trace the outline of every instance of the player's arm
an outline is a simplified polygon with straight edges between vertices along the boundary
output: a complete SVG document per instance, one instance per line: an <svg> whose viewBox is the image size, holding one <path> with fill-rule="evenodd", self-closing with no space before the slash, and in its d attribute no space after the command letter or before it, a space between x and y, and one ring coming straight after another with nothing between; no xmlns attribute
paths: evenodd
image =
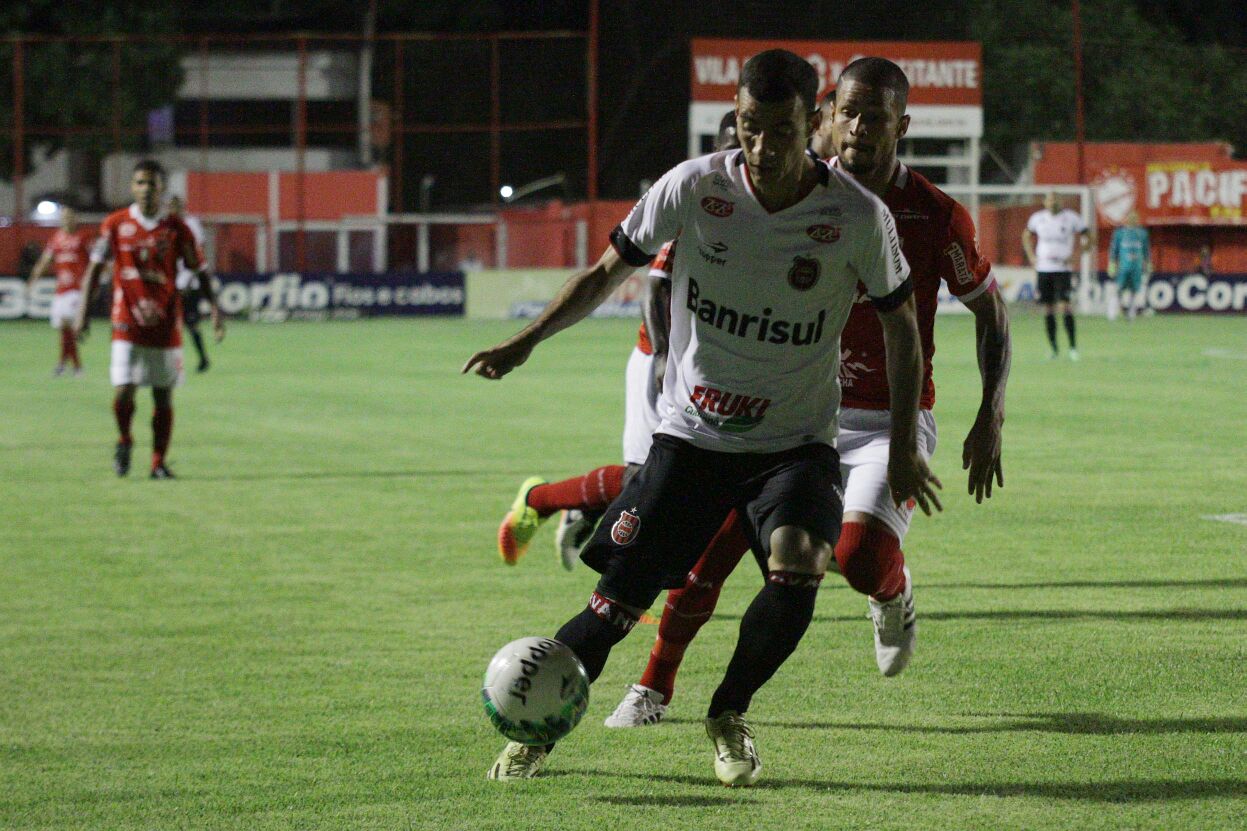
<svg viewBox="0 0 1247 831"><path fill-rule="evenodd" d="M53 258L53 253L50 247L46 247L43 251L33 267L27 283L27 288L28 292L33 290L36 284L44 275Z"/></svg>
<svg viewBox="0 0 1247 831"><path fill-rule="evenodd" d="M1003 486L1002 458L1002 430L1005 414L1005 390L1011 364L1011 339L1007 307L998 290L988 290L964 303L975 316L976 350L982 386L982 398L975 421L963 445L963 469L969 469L968 490L979 503L992 496L993 478L998 486Z"/></svg>
<svg viewBox="0 0 1247 831"><path fill-rule="evenodd" d="M671 286L667 276L656 276L652 270L647 278L645 302L642 307L643 318L653 351L653 374L657 387L660 391L664 380L669 340Z"/></svg>
<svg viewBox="0 0 1247 831"><path fill-rule="evenodd" d="M942 511L942 506L932 486L943 487L932 473L917 446L917 418L923 374L922 354L916 314L916 304L911 293L904 301L892 308L885 308L876 303L876 309L881 322L885 345L887 374L891 404L891 430L888 469L888 479L894 502L899 506L912 497L926 514L931 515L931 505Z"/></svg>
<svg viewBox="0 0 1247 831"><path fill-rule="evenodd" d="M473 370L480 376L494 380L501 378L525 362L537 344L585 318L604 301L637 268L625 261L612 245L592 267L576 273L563 285L558 294L532 323L515 335L492 348L475 353L462 368L462 374Z"/></svg>
<svg viewBox="0 0 1247 831"><path fill-rule="evenodd" d="M1028 227L1023 231L1022 238L1023 246L1027 260L1032 268L1037 267L1037 259L1035 247L1036 234Z"/></svg>
<svg viewBox="0 0 1247 831"><path fill-rule="evenodd" d="M463 367L462 372L474 371L482 377L497 380L524 363L538 343L581 320L601 304L636 268L649 264L662 243L678 238L683 219L683 210L698 174L685 163L665 173L639 201L625 219L610 235L611 244L593 266L575 273L535 320L517 334L494 347L474 354Z"/></svg>
<svg viewBox="0 0 1247 831"><path fill-rule="evenodd" d="M1118 264L1118 253L1120 245L1121 236L1120 229L1113 232L1110 241L1108 256L1107 274L1111 278L1115 277Z"/></svg>
<svg viewBox="0 0 1247 831"><path fill-rule="evenodd" d="M203 297L210 304L210 317L215 339L218 343L222 341L225 335L224 321L216 298L211 275L208 271L206 263L202 262L194 235L188 229L187 239L183 241L181 258L188 269L195 272L200 291Z"/></svg>
<svg viewBox="0 0 1247 831"><path fill-rule="evenodd" d="M83 279L81 301L78 306L73 327L74 335L80 339L86 336L89 331L89 307L100 276L105 266L105 261L96 261L93 257L88 266Z"/></svg>

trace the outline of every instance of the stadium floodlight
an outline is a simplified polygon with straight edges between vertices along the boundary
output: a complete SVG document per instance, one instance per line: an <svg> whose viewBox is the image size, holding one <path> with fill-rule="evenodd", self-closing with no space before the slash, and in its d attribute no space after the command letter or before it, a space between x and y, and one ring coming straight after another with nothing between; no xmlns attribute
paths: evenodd
<svg viewBox="0 0 1247 831"><path fill-rule="evenodd" d="M530 194L549 187L566 185L566 175L562 171L552 175L538 179L516 188L506 185L500 188L500 193L504 201L512 202Z"/></svg>
<svg viewBox="0 0 1247 831"><path fill-rule="evenodd" d="M60 213L61 207L58 203L51 200L44 199L39 201L36 206L35 211L36 215L42 219L49 219L55 217Z"/></svg>

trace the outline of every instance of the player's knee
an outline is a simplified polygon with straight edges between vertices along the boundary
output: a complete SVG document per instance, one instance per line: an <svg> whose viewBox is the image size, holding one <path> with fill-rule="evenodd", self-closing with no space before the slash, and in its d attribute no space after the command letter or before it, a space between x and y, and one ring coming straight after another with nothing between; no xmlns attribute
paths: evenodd
<svg viewBox="0 0 1247 831"><path fill-rule="evenodd" d="M877 594L897 569L903 567L900 540L885 526L874 523L849 522L844 525L835 549L835 559L844 578L854 590L867 595Z"/></svg>
<svg viewBox="0 0 1247 831"><path fill-rule="evenodd" d="M778 527L770 534L771 551L768 563L770 570L820 575L825 572L832 555L832 548L827 542L803 528L791 525Z"/></svg>

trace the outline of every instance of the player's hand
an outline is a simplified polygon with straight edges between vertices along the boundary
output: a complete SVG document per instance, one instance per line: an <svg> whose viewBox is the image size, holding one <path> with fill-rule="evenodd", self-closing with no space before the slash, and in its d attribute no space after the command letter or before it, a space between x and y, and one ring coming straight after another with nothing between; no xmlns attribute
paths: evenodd
<svg viewBox="0 0 1247 831"><path fill-rule="evenodd" d="M529 340L521 335L517 335L493 348L475 353L462 368L461 373L465 374L471 371L489 380L498 380L525 362L530 355L534 346Z"/></svg>
<svg viewBox="0 0 1247 831"><path fill-rule="evenodd" d="M213 306L210 312L210 317L216 343L222 342L225 336L225 327L223 318L218 307Z"/></svg>
<svg viewBox="0 0 1247 831"><path fill-rule="evenodd" d="M977 504L992 496L993 478L999 487L1003 487L1002 455L1002 435L1003 413L980 413L963 444L963 469L969 470L968 483L968 493L974 495Z"/></svg>
<svg viewBox="0 0 1247 831"><path fill-rule="evenodd" d="M894 504L899 507L905 504L909 499L913 499L926 515L932 515L931 506L942 512L942 506L935 489L942 489L942 483L930 470L924 458L915 450L898 452L894 447L889 453L888 474L888 482Z"/></svg>

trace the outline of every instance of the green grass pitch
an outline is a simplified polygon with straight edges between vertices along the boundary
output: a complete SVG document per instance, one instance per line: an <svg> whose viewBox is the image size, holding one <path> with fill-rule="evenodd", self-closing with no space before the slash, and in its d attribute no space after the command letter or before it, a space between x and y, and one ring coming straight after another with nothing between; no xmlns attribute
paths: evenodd
<svg viewBox="0 0 1247 831"><path fill-rule="evenodd" d="M233 326L210 371L177 391L172 463L179 481L148 481L150 398L139 398L134 476L120 481L109 470L113 435L103 326L85 346L86 378L50 378L56 336L43 324L6 324L0 332L0 828L9 829L832 829L1243 829L1247 795L1247 525L1204 517L1247 513L1247 333L1243 317L1081 321L1081 363L1049 362L1039 317L1018 315L1004 448L1006 487L983 506L966 496L959 449L979 398L970 318L941 318L936 363L941 444L933 465L945 483L943 515L918 519L905 545L914 574L921 632L915 662L895 680L876 673L864 600L830 576L802 647L753 702L764 773L757 788L731 792L716 784L701 719L759 579L748 562L727 585L717 617L690 650L669 722L637 731L609 731L600 724L642 668L656 628L643 625L612 656L581 726L558 747L541 779L507 786L483 778L503 742L483 716L478 685L493 650L516 636L550 633L583 606L595 576L558 568L548 527L519 566L507 569L495 554L495 528L524 475L569 476L619 459L624 367L635 323L591 321L556 337L500 384L457 374L466 356L514 331L514 324L435 321Z"/></svg>

